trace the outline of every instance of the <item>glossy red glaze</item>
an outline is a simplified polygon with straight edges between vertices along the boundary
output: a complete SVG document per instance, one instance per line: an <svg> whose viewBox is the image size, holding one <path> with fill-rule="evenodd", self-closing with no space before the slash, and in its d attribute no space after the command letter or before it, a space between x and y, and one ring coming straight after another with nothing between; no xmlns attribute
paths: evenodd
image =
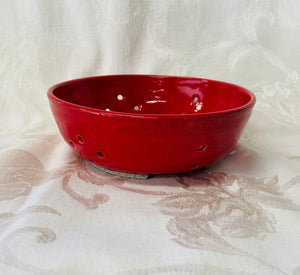
<svg viewBox="0 0 300 275"><path fill-rule="evenodd" d="M224 156L237 142L255 104L255 96L249 91L241 87L227 83L199 78L143 75L112 75L79 79L61 83L50 88L48 94L52 111L61 134L77 154L95 164L113 170L130 173L147 174L174 173L197 169L210 164Z"/></svg>

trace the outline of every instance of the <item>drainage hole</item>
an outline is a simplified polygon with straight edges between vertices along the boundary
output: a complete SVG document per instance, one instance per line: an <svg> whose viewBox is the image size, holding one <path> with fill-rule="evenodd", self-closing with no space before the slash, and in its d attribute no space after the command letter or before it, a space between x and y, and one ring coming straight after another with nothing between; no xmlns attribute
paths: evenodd
<svg viewBox="0 0 300 275"><path fill-rule="evenodd" d="M76 136L78 142L82 144L84 143L84 142L83 138L79 135Z"/></svg>
<svg viewBox="0 0 300 275"><path fill-rule="evenodd" d="M110 111L110 109L109 108L105 108L105 111Z"/></svg>
<svg viewBox="0 0 300 275"><path fill-rule="evenodd" d="M198 166L198 164L194 164L190 167L193 169L197 168Z"/></svg>
<svg viewBox="0 0 300 275"><path fill-rule="evenodd" d="M200 145L202 146L198 147L197 151L200 152L204 151L208 148L207 147L206 145Z"/></svg>
<svg viewBox="0 0 300 275"><path fill-rule="evenodd" d="M118 100L123 100L124 98L122 94L118 94L117 97Z"/></svg>
<svg viewBox="0 0 300 275"><path fill-rule="evenodd" d="M195 103L199 101L199 97L197 96L193 96L192 101Z"/></svg>
<svg viewBox="0 0 300 275"><path fill-rule="evenodd" d="M101 151L97 151L99 152L96 152L97 157L102 158L104 158L104 156L102 152Z"/></svg>
<svg viewBox="0 0 300 275"><path fill-rule="evenodd" d="M73 147L74 147L74 143L70 140L69 139L69 144Z"/></svg>
<svg viewBox="0 0 300 275"><path fill-rule="evenodd" d="M140 107L139 109L139 106L135 105L134 108L135 111L139 111Z"/></svg>

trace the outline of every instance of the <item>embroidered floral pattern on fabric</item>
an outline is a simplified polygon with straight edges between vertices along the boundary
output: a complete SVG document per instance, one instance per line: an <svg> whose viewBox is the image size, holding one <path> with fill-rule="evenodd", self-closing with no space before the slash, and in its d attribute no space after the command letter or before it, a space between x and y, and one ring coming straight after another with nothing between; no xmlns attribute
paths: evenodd
<svg viewBox="0 0 300 275"><path fill-rule="evenodd" d="M120 178L111 178L105 174L97 173L97 171L80 158L76 158L76 160L71 162L60 168L50 171L46 171L43 165L38 158L28 151L24 150L12 150L3 154L1 160L3 164L0 163L0 170L2 173L4 181L0 183L0 200L11 200L20 196L26 196L30 194L33 187L41 184L47 181L58 178L62 178L62 185L64 190L74 199L81 203L89 209L97 208L99 204L104 203L110 199L106 194L96 193L92 198L86 198L83 194L79 194L70 186L73 176L84 183L88 183L100 186L107 184L110 185L116 185L121 184L125 181Z"/></svg>
<svg viewBox="0 0 300 275"><path fill-rule="evenodd" d="M173 241L185 247L196 249L202 249L210 251L256 257L237 247L230 242L230 238L262 239L268 234L275 232L275 226L276 222L274 217L269 209L275 208L293 211L299 211L300 207L289 200L283 197L283 191L300 182L300 176L296 176L283 186L278 185L278 176L259 179L231 174L210 169L179 175L174 178L176 183L175 188L156 190L155 178L149 180L146 185L134 180L130 182L122 178L109 176L98 171L83 160L79 158L58 169L47 171L37 157L25 150L8 151L5 159L5 165L0 166L5 177L6 181L1 184L1 200L11 200L20 196L27 196L35 186L52 179L61 179L63 189L70 197L79 202L88 209L94 209L109 200L109 196L104 193L94 193L90 198L76 191L72 186L73 181L86 185L91 184L95 186L113 185L120 190L158 197L158 201L154 204L162 213L171 217L167 225L167 229L173 237ZM4 222L3 226L26 213L37 212L50 213L60 215L57 211L48 207L34 206L16 215L9 213L1 213L1 217ZM18 234L22 232L41 231L38 241L48 241L48 237L42 237L51 235L50 241L55 240L55 233L47 229L31 228L19 228L12 234ZM237 147L238 152L248 157L253 155L246 154L244 149ZM6 238L12 239L13 235ZM267 265L267 263L257 259Z"/></svg>
<svg viewBox="0 0 300 275"><path fill-rule="evenodd" d="M275 233L275 229L276 221L270 209L274 208L293 211L300 211L300 206L287 199L283 195L284 191L300 182L300 175L293 178L281 187L278 182L278 176L267 178L256 179L251 177L244 177L236 175L229 175L224 172L209 170L204 170L193 173L189 173L176 177L176 181L181 185L180 191L167 193L159 191L155 191L155 185L149 190L139 187L125 184L117 188L143 194L164 197L154 204L162 213L171 217L167 225L168 230L174 237L172 240L185 247L229 254L234 254L253 258L272 270L286 275L286 273L279 268L274 266L231 243L230 239L263 239L268 234Z"/></svg>
<svg viewBox="0 0 300 275"><path fill-rule="evenodd" d="M177 181L183 185L185 190L175 195L168 196L160 201L156 204L162 213L172 216L167 227L171 234L175 236L174 240L182 245L194 248L203 248L216 251L228 251L229 243L225 242L225 238L264 238L266 235L275 231L275 220L273 215L261 206L297 211L300 211L300 207L282 196L284 187L278 186L278 176L268 179L258 179L233 175L228 175L223 172L212 171L210 172L203 172L191 177L178 177Z"/></svg>

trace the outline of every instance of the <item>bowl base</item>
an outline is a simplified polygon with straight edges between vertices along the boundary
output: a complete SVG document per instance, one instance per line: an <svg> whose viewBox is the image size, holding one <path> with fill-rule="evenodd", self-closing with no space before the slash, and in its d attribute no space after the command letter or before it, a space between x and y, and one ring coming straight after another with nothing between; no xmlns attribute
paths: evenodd
<svg viewBox="0 0 300 275"><path fill-rule="evenodd" d="M136 174L121 172L113 170L108 169L101 166L95 164L91 162L87 161L88 163L97 169L108 174L125 178L134 179L138 179L143 180L148 179L149 175L145 174Z"/></svg>

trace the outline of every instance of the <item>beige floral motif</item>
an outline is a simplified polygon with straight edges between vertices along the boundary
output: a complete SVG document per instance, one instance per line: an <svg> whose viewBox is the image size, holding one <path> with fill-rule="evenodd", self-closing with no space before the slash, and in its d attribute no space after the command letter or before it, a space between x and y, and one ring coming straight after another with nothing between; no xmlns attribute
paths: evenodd
<svg viewBox="0 0 300 275"><path fill-rule="evenodd" d="M60 168L49 171L45 170L44 166L38 158L30 152L25 150L10 150L1 155L0 171L3 176L3 180L0 184L0 200L11 200L17 197L29 195L33 187L41 184L46 181L58 178L62 178L62 183L64 191L70 195L74 199L81 203L88 209L92 209L97 208L99 204L107 202L109 199L108 195L99 193L94 194L92 198L88 198L72 189L70 182L73 180L79 179L83 181L83 183L89 183L101 186L108 184L118 185L124 183L123 179L117 177L113 177L100 173L96 173L95 168L92 167L79 157Z"/></svg>
<svg viewBox="0 0 300 275"><path fill-rule="evenodd" d="M54 214L60 216L61 216L61 213L60 213L56 210L50 207L42 205L35 205L28 207L25 209L16 214L11 212L8 212L0 213L0 234L9 226L15 222L17 220L25 215L31 214L34 213Z"/></svg>
<svg viewBox="0 0 300 275"><path fill-rule="evenodd" d="M42 270L38 270L30 265L17 259L10 250L9 243L16 237L23 234L36 234L36 242L44 244L52 242L56 240L56 234L51 229L43 227L35 226L28 226L8 231L8 234L4 234L7 228L9 227L19 219L23 217L34 213L49 214L61 216L61 214L56 210L50 207L43 205L35 205L26 208L18 213L14 213L8 212L4 213L0 213L0 234L2 240L0 244L0 262L9 266L13 266L18 268L24 271L29 271L33 273L39 272L39 274L50 274Z"/></svg>
<svg viewBox="0 0 300 275"><path fill-rule="evenodd" d="M186 247L203 249L229 253L236 253L239 251L227 241L228 237L235 238L264 238L267 234L275 231L274 225L275 221L273 214L262 208L262 205L274 208L299 211L300 207L283 197L282 188L278 185L278 176L268 179L258 179L233 175L227 175L226 173L214 171L203 171L196 174L183 176L179 176L176 180L183 185L184 190L173 195L167 196L156 203L162 213L172 216L167 226L168 230L174 237L174 241ZM294 184L299 181L291 181Z"/></svg>
<svg viewBox="0 0 300 275"><path fill-rule="evenodd" d="M99 186L108 185L119 185L124 183L124 179L116 177L111 177L105 174L100 173L96 173L95 168L91 167L91 165L87 164L83 159L77 158L76 160L69 163L62 169L54 173L59 176L63 175L63 179L62 183L64 191L69 194L72 198L76 200L82 204L88 209L94 209L98 207L98 205L106 202L109 200L109 196L105 194L99 193L94 194L92 198L88 198L72 189L70 182L73 175L77 176L81 180L84 182L94 184Z"/></svg>
<svg viewBox="0 0 300 275"><path fill-rule="evenodd" d="M13 150L5 152L1 155L0 166L0 172L2 176L2 180L0 183L0 200L10 200L15 198L19 196L22 196L30 194L32 187L40 184L47 177L47 173L44 169L44 167L38 158L29 152L24 150Z"/></svg>
<svg viewBox="0 0 300 275"><path fill-rule="evenodd" d="M50 274L48 270L46 270L31 266L31 265L20 260L16 258L10 250L9 245L12 240L19 235L24 234L36 234L36 242L44 244L53 242L56 238L56 234L51 230L47 228L42 227L30 226L20 228L14 231L4 238L0 244L0 262L9 266L13 266L23 271L27 271L31 274Z"/></svg>

